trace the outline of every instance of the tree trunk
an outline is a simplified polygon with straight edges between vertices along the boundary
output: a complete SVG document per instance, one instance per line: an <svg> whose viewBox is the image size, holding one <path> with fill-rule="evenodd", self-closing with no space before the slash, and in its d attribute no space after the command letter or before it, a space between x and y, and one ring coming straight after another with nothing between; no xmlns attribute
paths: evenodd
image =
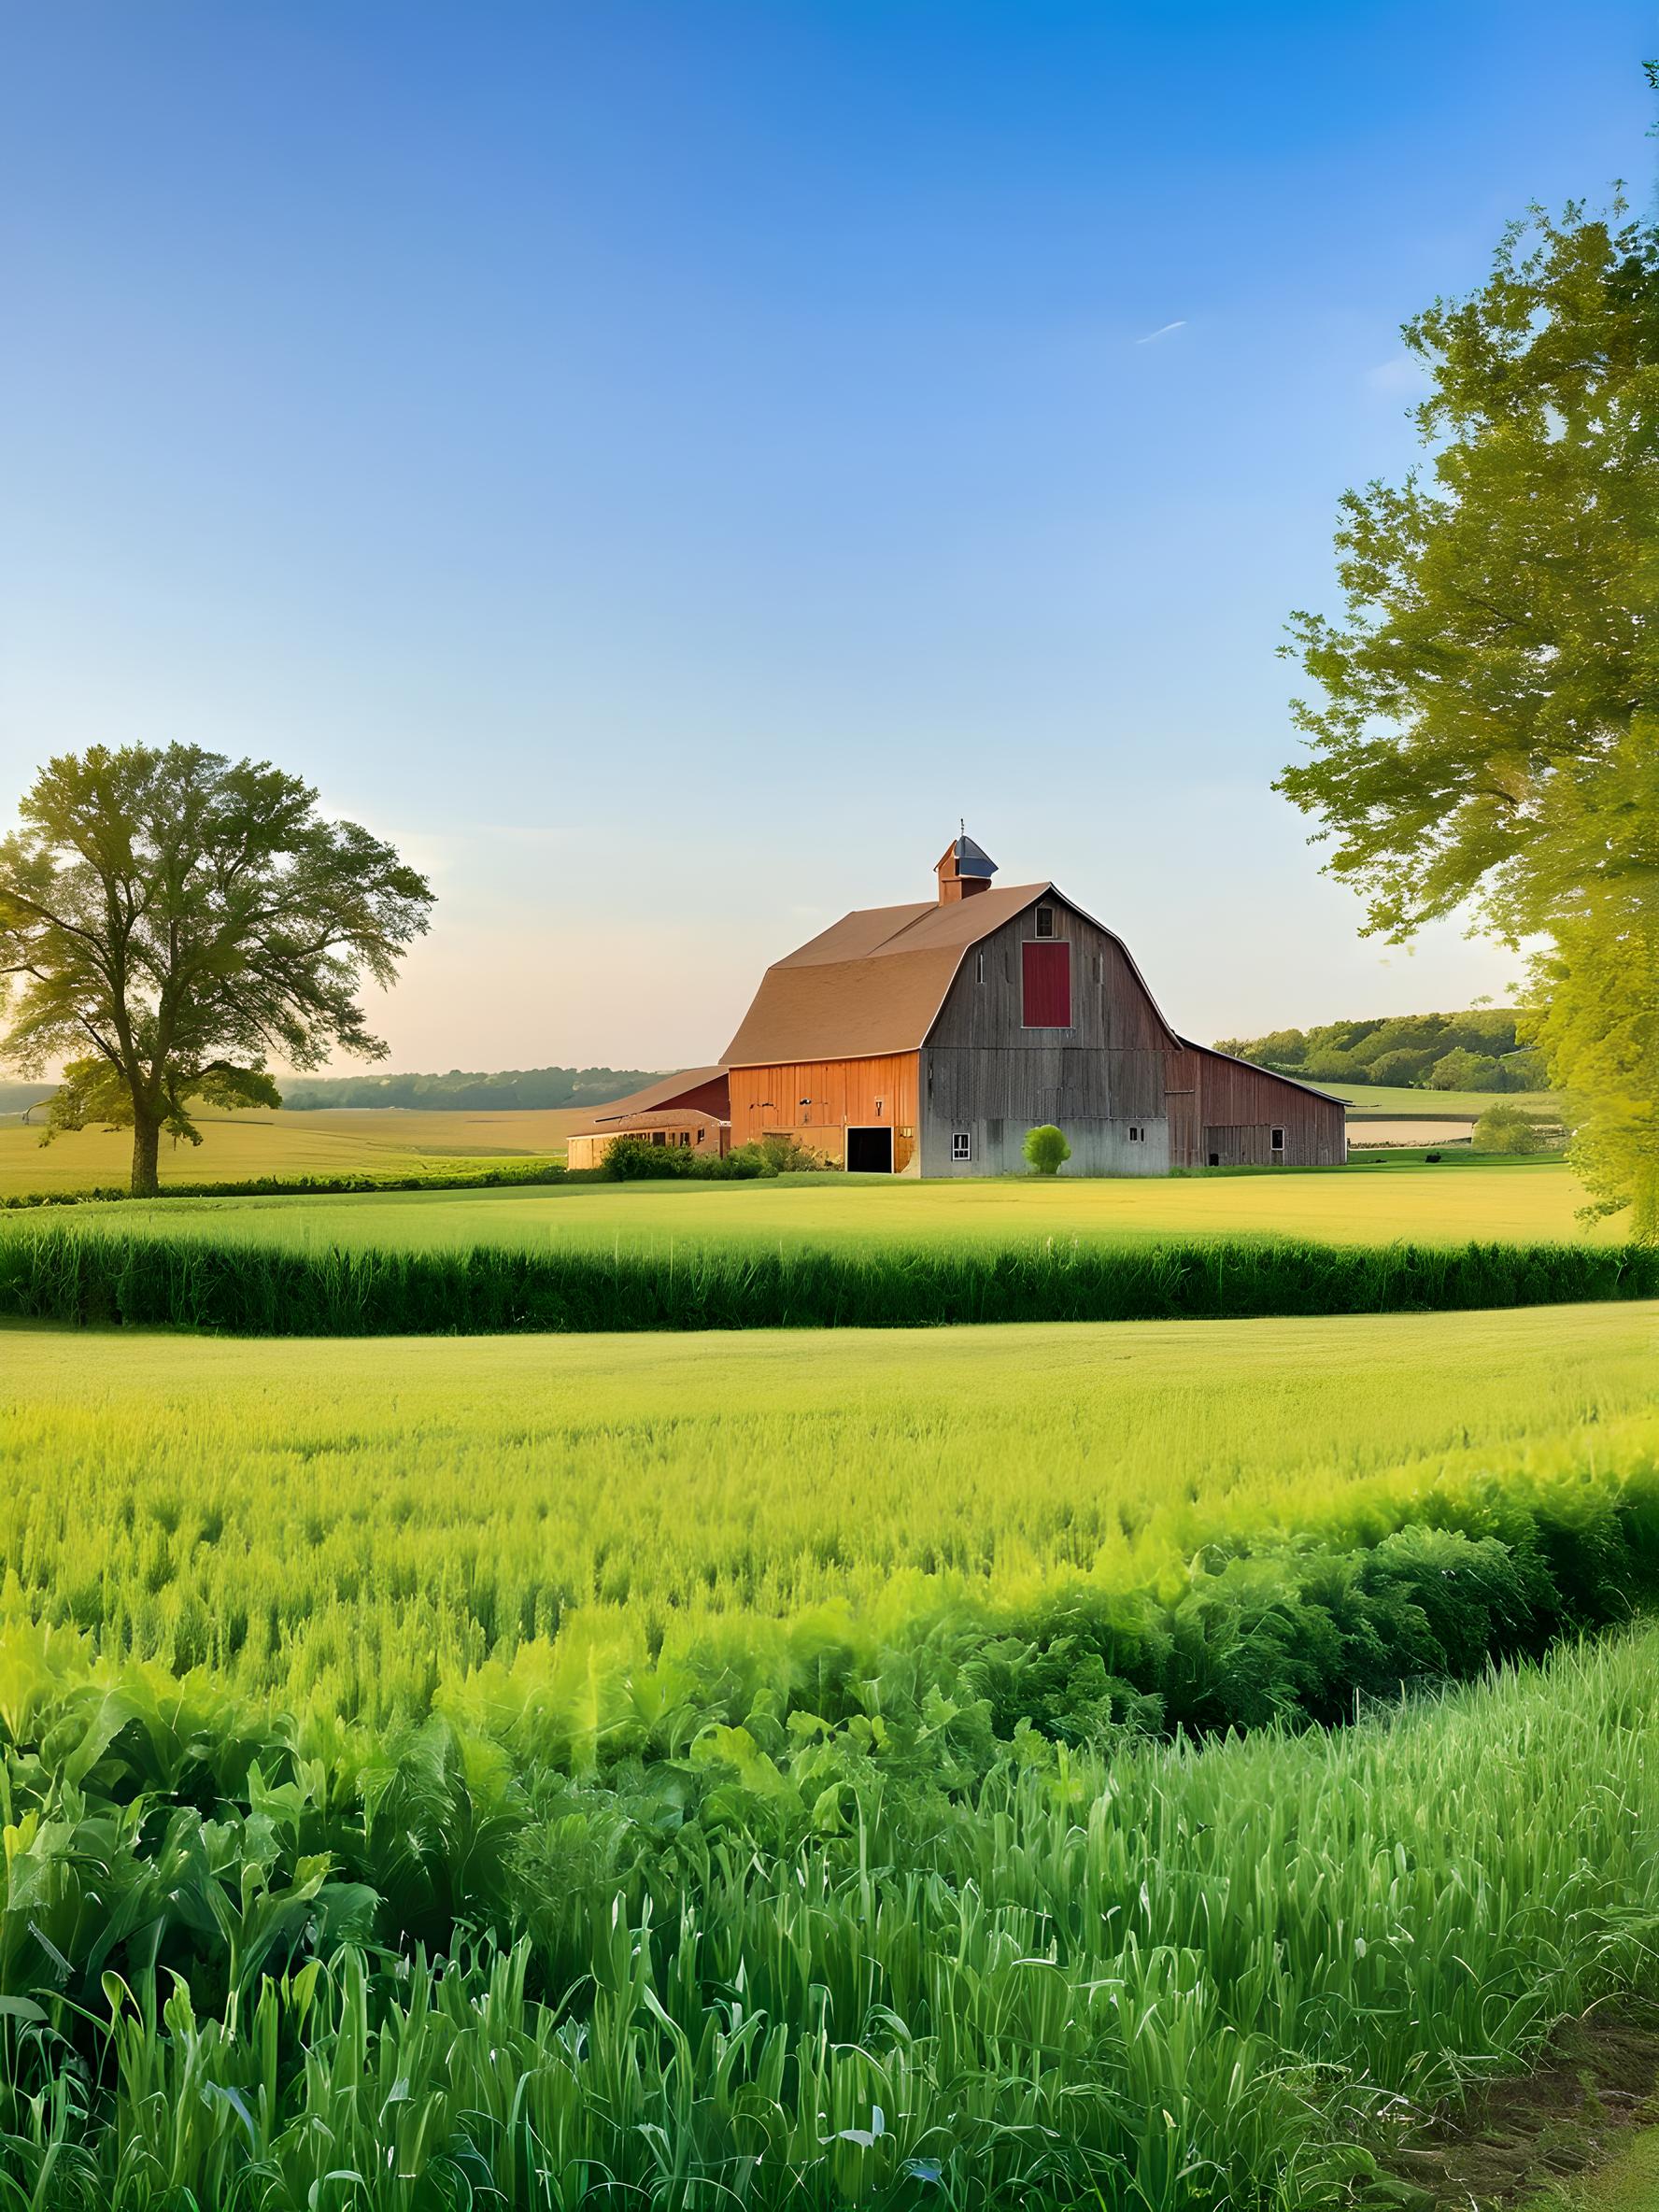
<svg viewBox="0 0 1659 2212"><path fill-rule="evenodd" d="M148 1119L141 1112L135 1110L131 1194L135 1197L155 1196L159 1189L159 1143L161 1132L161 1122Z"/></svg>

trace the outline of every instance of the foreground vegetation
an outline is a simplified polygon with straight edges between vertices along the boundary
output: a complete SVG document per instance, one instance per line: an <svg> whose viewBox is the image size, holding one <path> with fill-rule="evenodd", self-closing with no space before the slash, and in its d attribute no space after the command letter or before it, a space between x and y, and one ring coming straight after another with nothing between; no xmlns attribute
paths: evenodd
<svg viewBox="0 0 1659 2212"><path fill-rule="evenodd" d="M545 1667L555 1638L591 1718L645 1666L741 1663L739 1680L787 1693L830 1653L892 1640L918 1619L1034 1618L1090 1592L1136 1607L1192 1588L1225 1660L1217 1604L1253 1585L1224 1571L1234 1545L1269 1550L1310 1534L1346 1553L1411 1523L1513 1534L1531 1493L1594 1531L1644 1473L1659 1309L1652 1305L1429 1317L704 1339L440 1340L290 1345L12 1328L0 1333L0 1547L14 1608L180 1671L202 1664L245 1692L377 1721L426 1713L441 1680ZM1277 1582L1255 1591L1269 1617ZM583 1671L598 1653L607 1690Z"/></svg>
<svg viewBox="0 0 1659 2212"><path fill-rule="evenodd" d="M716 2195L756 2206L1050 2204L1153 2212L1363 2202L1376 2142L1412 2106L1526 2055L1553 2019L1641 1977L1659 1934L1659 1733L1652 1633L1334 1735L1269 1732L1201 1749L1125 1741L1074 1752L1026 1731L1000 1742L971 1694L885 1715L879 1683L847 1724L707 1730L661 1760L581 1780L532 1761L511 1766L465 1725L438 1722L386 1738L262 1722L201 1682L86 1668L81 1655L12 1631L0 1647L9 1845L0 1936L0 2167L19 2202L122 2212L190 2206L688 2205Z"/></svg>
<svg viewBox="0 0 1659 2212"><path fill-rule="evenodd" d="M528 2206L1051 2205L1178 2212L1366 2202L1378 2150L1409 2110L1524 2056L1553 2018L1638 1978L1659 1935L1659 1638L1650 1634L1357 1722L1371 1700L1538 1655L1572 1628L1619 1623L1659 1586L1659 1443L1652 1306L1434 1318L670 1340L340 1342L286 1345L9 1328L0 1332L0 2178L19 2203L71 2209Z"/></svg>

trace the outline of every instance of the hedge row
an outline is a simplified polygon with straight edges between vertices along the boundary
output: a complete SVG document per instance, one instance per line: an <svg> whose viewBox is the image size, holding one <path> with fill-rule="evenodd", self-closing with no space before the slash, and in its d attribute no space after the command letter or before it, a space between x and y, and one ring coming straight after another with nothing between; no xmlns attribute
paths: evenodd
<svg viewBox="0 0 1659 2212"><path fill-rule="evenodd" d="M135 1235L52 1224L0 1236L0 1314L78 1324L165 1326L263 1336L564 1332L970 1325L1010 1322L1233 1318L1509 1308L1659 1296L1659 1248L1514 1244L1339 1248L1307 1241L1211 1241L1144 1246L892 1247L877 1251L708 1249L670 1255L465 1249L451 1252L340 1247L298 1251L191 1237Z"/></svg>
<svg viewBox="0 0 1659 2212"><path fill-rule="evenodd" d="M294 1196L482 1188L548 1184L565 1181L567 1171L561 1163L545 1160L516 1160L486 1168L404 1171L355 1170L333 1174L270 1175L243 1181L170 1182L146 1204L179 1198ZM98 1186L84 1190L16 1193L0 1196L0 1212L30 1212L42 1209L133 1200L135 1196L129 1187Z"/></svg>

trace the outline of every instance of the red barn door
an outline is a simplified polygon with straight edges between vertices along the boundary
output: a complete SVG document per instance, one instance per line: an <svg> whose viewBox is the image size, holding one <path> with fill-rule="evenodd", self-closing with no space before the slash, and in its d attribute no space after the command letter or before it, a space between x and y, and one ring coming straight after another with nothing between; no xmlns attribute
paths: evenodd
<svg viewBox="0 0 1659 2212"><path fill-rule="evenodd" d="M1028 940L1022 943L1023 1026L1028 1028L1070 1028L1071 1025L1071 944L1063 940Z"/></svg>

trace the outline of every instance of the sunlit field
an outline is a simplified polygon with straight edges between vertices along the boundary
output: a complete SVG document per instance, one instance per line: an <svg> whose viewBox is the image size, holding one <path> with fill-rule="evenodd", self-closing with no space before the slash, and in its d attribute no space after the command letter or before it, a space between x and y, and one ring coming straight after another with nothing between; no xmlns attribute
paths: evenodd
<svg viewBox="0 0 1659 2212"><path fill-rule="evenodd" d="M1350 1123L1377 1119L1475 1119L1495 1103L1501 1102L1548 1118L1559 1113L1561 1101L1556 1094L1547 1091L1497 1093L1468 1091L1445 1091L1417 1087L1336 1084L1314 1086L1346 1101Z"/></svg>
<svg viewBox="0 0 1659 2212"><path fill-rule="evenodd" d="M1325 1515L1333 1493L1367 1475L1486 1450L1502 1468L1526 1439L1647 1411L1659 1380L1659 1307L1645 1304L1445 1316L641 1339L237 1342L18 1328L0 1329L0 1552L27 1607L176 1666L207 1662L245 1687L377 1711L422 1706L439 1671L475 1666L588 1616L637 1653L719 1616L785 1617L837 1603L890 1619L921 1604L927 1586L1025 1597L1059 1570L1140 1576L1183 1560L1228 1524Z"/></svg>
<svg viewBox="0 0 1659 2212"><path fill-rule="evenodd" d="M936 1240L1001 1244L1077 1239L1114 1241L1274 1234L1345 1243L1577 1241L1588 1235L1616 1239L1617 1224L1587 1230L1576 1216L1583 1196L1570 1171L1554 1160L1492 1165L1450 1161L1337 1170L1113 1180L1021 1179L929 1183L830 1176L742 1183L578 1184L533 1189L131 1202L77 1212L77 1225L135 1233L147 1227L234 1242L274 1241L300 1248L348 1244L429 1248L505 1243L533 1249L656 1252L685 1246L924 1243Z"/></svg>
<svg viewBox="0 0 1659 2212"><path fill-rule="evenodd" d="M1335 2207L1405 2111L1453 2092L1471 2068L1522 2063L1551 2021L1635 1980L1659 1940L1652 1636L1526 1665L1574 1628L1620 1622L1659 1584L1659 1304L1429 1317L703 1338L284 1343L0 1328L0 1768L8 1826L0 1885L0 2170L23 2203L79 2212L503 2202L561 2212L618 2198L657 2212L730 2193L758 2212L1020 2201L1113 2212ZM1446 1693L1498 1657L1520 1670Z"/></svg>
<svg viewBox="0 0 1659 2212"><path fill-rule="evenodd" d="M201 1146L163 1141L160 1163L162 1183L240 1182L260 1177L447 1169L512 1156L549 1157L563 1153L566 1132L591 1118L585 1110L423 1112L369 1108L362 1110L199 1115ZM28 1126L15 1116L0 1118L0 1197L29 1192L124 1188L131 1170L131 1133L93 1128L57 1136L48 1146L39 1143L39 1115Z"/></svg>

